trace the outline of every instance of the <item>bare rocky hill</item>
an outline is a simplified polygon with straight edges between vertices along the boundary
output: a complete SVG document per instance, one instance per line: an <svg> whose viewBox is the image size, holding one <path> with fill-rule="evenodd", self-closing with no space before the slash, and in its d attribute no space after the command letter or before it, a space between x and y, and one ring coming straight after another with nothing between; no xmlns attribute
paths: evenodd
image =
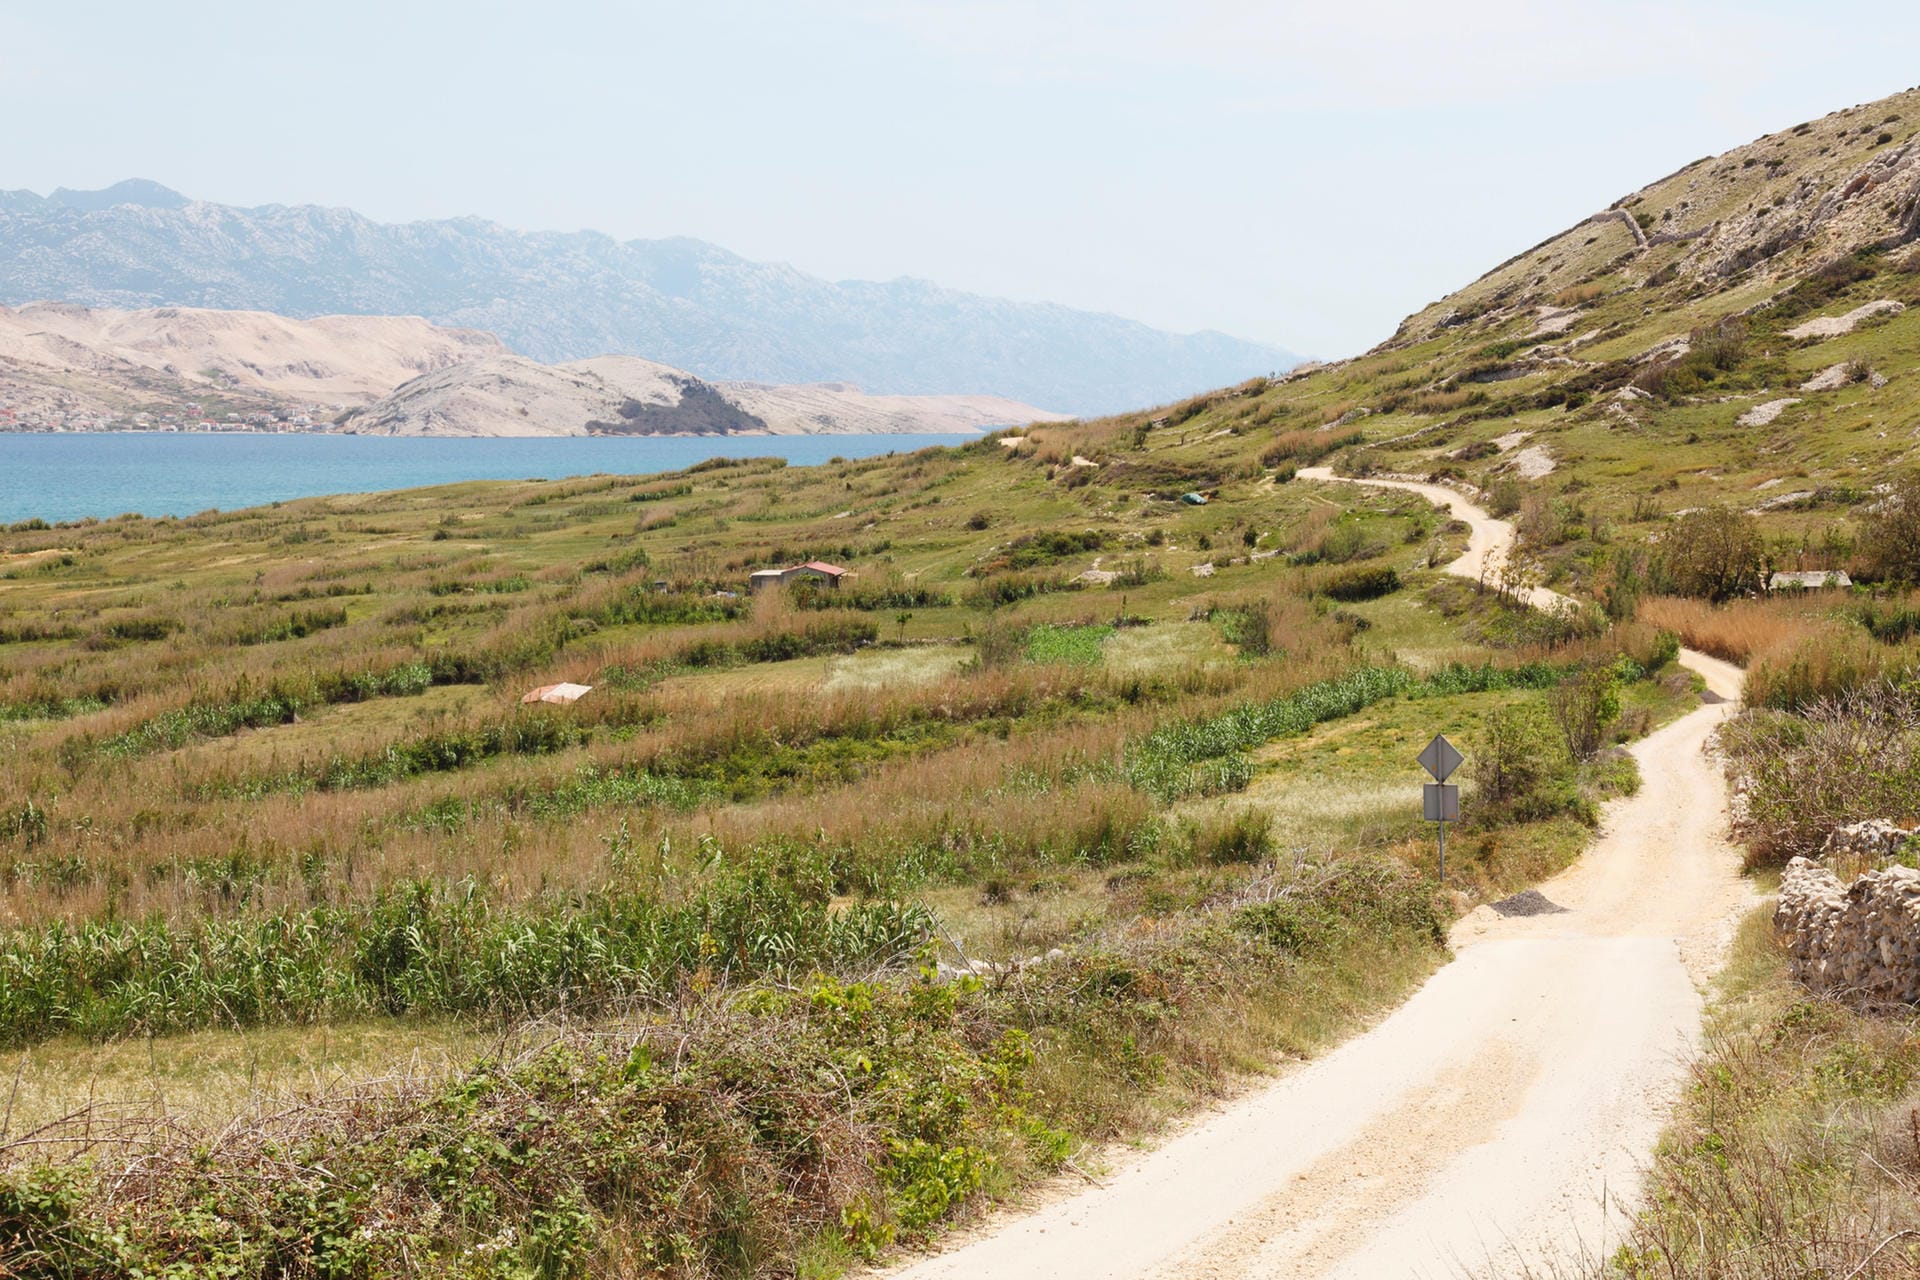
<svg viewBox="0 0 1920 1280"><path fill-rule="evenodd" d="M40 302L15 309L0 306L0 410L29 425L60 425L78 418L114 419L142 411L175 412L187 404L211 402L258 410L312 409L324 415L377 399L410 378L468 360L503 354L506 348L492 334L439 327L417 317L323 317L301 321L262 312L228 312L178 308L125 311Z"/></svg>
<svg viewBox="0 0 1920 1280"><path fill-rule="evenodd" d="M437 326L417 317L326 316L300 321L268 313L169 308L128 311L39 302L16 309L0 307L0 426L92 429L162 423L263 415L380 434L498 436L508 435L967 432L1058 417L1032 406L993 396L870 396L845 383L796 386L709 382L693 374L637 357L610 356L550 367L511 353L493 334Z"/></svg>
<svg viewBox="0 0 1920 1280"><path fill-rule="evenodd" d="M1755 285L1789 285L1853 253L1905 245L1920 236L1920 88L1836 112L1686 165L1494 269L1471 285L1407 319L1389 346L1408 347L1445 330L1469 324L1482 331L1530 310L1542 337L1584 335L1581 287L1600 280L1608 291L1627 285L1643 292L1652 311L1685 312L1687 304L1716 295L1748 296Z"/></svg>
<svg viewBox="0 0 1920 1280"><path fill-rule="evenodd" d="M776 434L888 432L903 433L961 433L1059 418L1032 406L992 396L871 396L848 384L775 385L707 381L679 369L635 357L607 356L553 366L512 355L496 355L446 368L411 381L345 420L342 429L353 433L451 436Z"/></svg>

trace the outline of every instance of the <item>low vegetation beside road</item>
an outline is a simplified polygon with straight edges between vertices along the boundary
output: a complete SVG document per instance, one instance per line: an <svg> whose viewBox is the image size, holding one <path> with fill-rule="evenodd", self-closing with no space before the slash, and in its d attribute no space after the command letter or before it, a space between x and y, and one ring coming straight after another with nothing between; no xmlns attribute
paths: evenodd
<svg viewBox="0 0 1920 1280"><path fill-rule="evenodd" d="M1281 1055L1315 1052L1439 963L1448 912L1417 817L1416 735L1451 726L1471 753L1507 762L1474 778L1454 882L1476 896L1508 892L1570 859L1604 799L1636 784L1612 746L1689 704L1694 691L1655 628L1515 628L1492 592L1430 603L1453 532L1415 498L1341 493L1349 507L1250 474L1201 507L1132 494L994 444L796 471L757 461L666 477L478 486L158 521L130 519L9 533L2 589L7 804L0 816L0 1030L26 1083L7 1114L0 1238L40 1276L171 1266L239 1274L376 1274L401 1264L451 1274L832 1272L1111 1138L1135 1135ZM809 557L856 565L843 589L744 594L749 569ZM236 1086L233 1052L252 1035L266 1054L326 1064L320 1084ZM1332 759L1368 760L1348 809L1303 820L1287 789L1341 772ZM522 691L564 678L595 687L572 706L519 705ZM145 1075L94 1076L134 1036L152 1046ZM1184 492L1203 480L1179 446L1152 462ZM1089 530L1069 545L1027 535L1076 516ZM396 1042L421 1051L413 1069L390 1073Z"/></svg>

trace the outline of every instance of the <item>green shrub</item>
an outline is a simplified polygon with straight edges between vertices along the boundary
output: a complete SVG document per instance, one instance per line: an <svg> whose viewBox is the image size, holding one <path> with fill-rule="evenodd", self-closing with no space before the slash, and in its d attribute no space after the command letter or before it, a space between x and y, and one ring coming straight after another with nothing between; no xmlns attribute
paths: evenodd
<svg viewBox="0 0 1920 1280"><path fill-rule="evenodd" d="M1025 634L1020 628L1005 623L989 620L971 635L974 651L968 666L977 671L1002 669L1013 665L1026 655L1027 649Z"/></svg>
<svg viewBox="0 0 1920 1280"><path fill-rule="evenodd" d="M1574 781L1564 743L1538 707L1522 705L1500 709L1489 715L1477 749L1469 752L1468 769L1477 786L1474 799L1481 812L1474 817L1487 822L1524 821L1548 817L1565 810L1574 797Z"/></svg>
<svg viewBox="0 0 1920 1280"><path fill-rule="evenodd" d="M1905 600L1884 602L1872 602L1862 605L1857 615L1862 625L1874 639L1888 645L1902 644L1920 635L1920 607Z"/></svg>
<svg viewBox="0 0 1920 1280"><path fill-rule="evenodd" d="M1273 650L1273 610L1269 600L1260 599L1214 609L1212 617L1220 623L1223 639L1236 646L1243 657L1265 657Z"/></svg>
<svg viewBox="0 0 1920 1280"><path fill-rule="evenodd" d="M537 1016L544 1011L669 992L684 975L719 967L740 975L861 970L911 958L930 931L924 908L886 901L831 909L825 896L766 864L726 873L679 904L665 904L650 894L608 890L519 906L490 901L475 884L408 883L353 905L189 922L96 920L0 933L0 966L10 977L0 993L0 1042L19 1045L70 1032L96 1036L156 1033L216 1025L254 1026L384 1014Z"/></svg>
<svg viewBox="0 0 1920 1280"><path fill-rule="evenodd" d="M1100 662L1102 645L1116 630L1111 624L1092 624L1070 625L1038 624L1027 631L1025 638L1026 654L1029 660L1038 663L1059 663L1090 667Z"/></svg>
<svg viewBox="0 0 1920 1280"><path fill-rule="evenodd" d="M1717 603L1760 590L1764 550L1755 518L1719 504L1695 510L1677 517L1663 538L1655 565L1656 586L1663 592L1705 598Z"/></svg>
<svg viewBox="0 0 1920 1280"><path fill-rule="evenodd" d="M1868 574L1879 580L1909 585L1920 585L1920 472L1909 472L1896 480L1889 495L1877 503L1861 531L1860 548Z"/></svg>
<svg viewBox="0 0 1920 1280"><path fill-rule="evenodd" d="M962 602L967 607L978 609L993 609L1045 594L1079 589L1078 584L1059 573L1035 574L1003 573L986 577L967 589Z"/></svg>
<svg viewBox="0 0 1920 1280"><path fill-rule="evenodd" d="M1502 519L1512 516L1520 510L1523 494L1518 481L1510 477L1503 477L1494 483L1488 491L1487 509L1490 515Z"/></svg>
<svg viewBox="0 0 1920 1280"><path fill-rule="evenodd" d="M1273 854L1272 815L1267 811L1245 806L1195 828L1192 837L1193 853L1204 862L1218 864L1259 863L1267 860Z"/></svg>
<svg viewBox="0 0 1920 1280"><path fill-rule="evenodd" d="M1334 600L1349 603L1377 599L1400 589L1402 582L1396 570L1388 566L1373 566L1349 569L1327 580L1320 588L1321 593Z"/></svg>
<svg viewBox="0 0 1920 1280"><path fill-rule="evenodd" d="M1566 679L1548 694L1548 706L1568 753L1576 761L1588 761L1605 745L1620 711L1620 698L1616 671L1609 667L1594 667Z"/></svg>

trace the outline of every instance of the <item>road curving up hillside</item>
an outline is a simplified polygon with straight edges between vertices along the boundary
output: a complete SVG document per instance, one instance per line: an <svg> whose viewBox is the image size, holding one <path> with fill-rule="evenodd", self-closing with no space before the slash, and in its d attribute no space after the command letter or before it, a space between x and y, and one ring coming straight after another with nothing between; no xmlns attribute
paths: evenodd
<svg viewBox="0 0 1920 1280"><path fill-rule="evenodd" d="M1704 982L1747 896L1727 834L1724 782L1703 749L1740 694L1738 669L1688 651L1681 660L1704 677L1714 699L1634 746L1645 783L1637 796L1608 805L1598 840L1576 866L1540 887L1558 911L1506 918L1485 905L1455 923L1450 940L1457 958L1368 1034L1210 1114L1086 1191L997 1225L952 1251L901 1269L910 1280L987 1276L1000 1280L1236 1278L1379 1280L1519 1271L1610 1249L1699 1037ZM1425 494L1473 527L1469 551L1449 571L1477 578L1508 554L1513 530L1453 491L1410 482L1372 481ZM1333 481L1323 469L1302 477Z"/></svg>

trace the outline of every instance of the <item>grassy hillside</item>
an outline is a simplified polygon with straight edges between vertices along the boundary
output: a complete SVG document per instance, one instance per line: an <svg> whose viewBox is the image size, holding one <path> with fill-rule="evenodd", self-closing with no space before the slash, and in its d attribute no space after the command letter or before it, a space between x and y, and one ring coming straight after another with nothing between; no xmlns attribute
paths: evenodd
<svg viewBox="0 0 1920 1280"><path fill-rule="evenodd" d="M1523 535L1552 580L1592 595L1616 570L1609 542L1654 542L1674 512L1716 504L1755 514L1779 568L1860 567L1858 538L1885 481L1915 464L1920 406L1920 312L1920 263L1920 90L1828 116L1691 165L1532 249L1406 320L1392 338L1362 357L1086 429L1074 445L1095 460L1124 459L1150 484L1152 461L1206 457L1221 474L1331 454L1340 469L1429 475L1481 489L1519 516Z"/></svg>
<svg viewBox="0 0 1920 1280"><path fill-rule="evenodd" d="M1920 170L1902 97L1691 167L1427 310L1362 359L1116 418L1041 426L964 447L797 469L758 459L657 476L454 486L170 519L15 525L0 540L0 1031L20 1082L0 1124L0 1268L24 1275L318 1275L831 1274L1229 1085L1237 1073L1327 1045L1437 964L1451 913L1545 875L1578 853L1602 800L1637 784L1612 747L1694 702L1692 681L1669 666L1676 634L1735 657L1779 652L1779 702L1907 661L1912 603L1833 594L1735 611L1641 595L1694 584L1674 557L1698 527L1675 511L1722 504L1758 559L1900 577L1871 533L1901 501L1876 489L1911 462L1912 311L1818 340L1788 330L1877 300L1920 301L1904 201ZM1465 534L1414 496L1297 478L1323 464L1453 478L1515 514L1537 574L1596 604L1548 617L1441 573ZM1477 762L1444 890L1417 818L1414 751L1442 728ZM853 569L840 589L747 594L750 571L812 558ZM1796 667L1796 648L1840 639L1866 656L1845 671ZM524 691L562 679L595 686L572 706L522 705ZM1764 429L1735 421L1758 402L1798 396ZM1837 363L1835 390L1794 390Z"/></svg>

